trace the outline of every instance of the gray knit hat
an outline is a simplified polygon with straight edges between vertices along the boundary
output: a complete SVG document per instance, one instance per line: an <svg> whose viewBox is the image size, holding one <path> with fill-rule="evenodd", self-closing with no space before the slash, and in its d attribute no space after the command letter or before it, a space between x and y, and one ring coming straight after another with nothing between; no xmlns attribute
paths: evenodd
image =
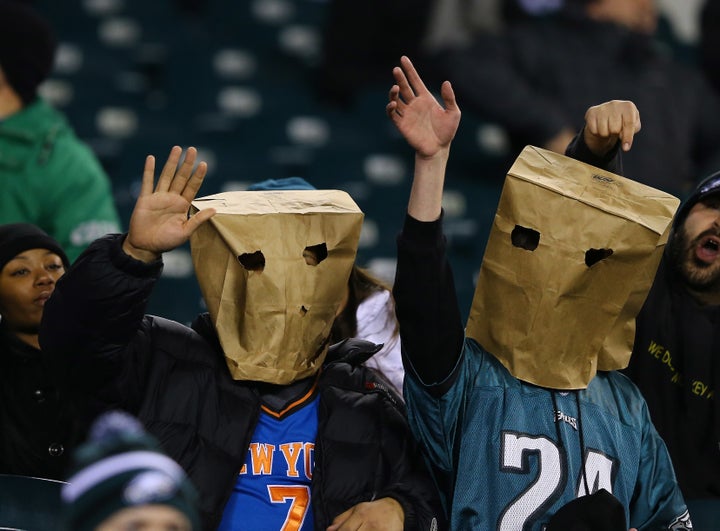
<svg viewBox="0 0 720 531"><path fill-rule="evenodd" d="M69 261L64 251L58 242L42 230L33 224L25 223L14 223L8 224L0 225L0 272L7 263L19 254L30 249L35 249L37 248L50 250L60 256L66 269L70 266Z"/></svg>
<svg viewBox="0 0 720 531"><path fill-rule="evenodd" d="M75 451L73 471L62 490L64 524L66 531L92 531L102 522L118 511L127 508L148 505L161 505L173 507L181 512L190 520L193 530L200 530L196 491L180 465L163 453L156 439L146 432L136 418L124 412L114 411L100 416L93 424L87 441Z"/></svg>

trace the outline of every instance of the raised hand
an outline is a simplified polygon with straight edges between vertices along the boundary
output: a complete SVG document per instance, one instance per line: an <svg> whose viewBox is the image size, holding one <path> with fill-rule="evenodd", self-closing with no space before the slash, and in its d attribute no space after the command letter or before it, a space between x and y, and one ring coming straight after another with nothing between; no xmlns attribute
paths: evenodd
<svg viewBox="0 0 720 531"><path fill-rule="evenodd" d="M584 141L593 154L601 157L611 150L619 140L623 151L630 151L634 135L641 130L641 125L639 111L633 102L625 100L613 100L589 108L585 114Z"/></svg>
<svg viewBox="0 0 720 531"><path fill-rule="evenodd" d="M445 107L440 105L431 92L428 90L408 57L402 56L400 62L400 66L393 69L393 75L397 83L391 87L386 112L406 140L415 150L418 156L430 158L442 150L448 148L455 135L459 125L461 114L456 102L454 93L449 80L441 84L441 96Z"/></svg>
<svg viewBox="0 0 720 531"><path fill-rule="evenodd" d="M194 170L198 151L193 147L188 148L183 161L179 166L183 148L174 145L155 185L155 158L151 155L146 158L140 194L136 202L130 221L128 236L123 244L123 250L134 258L147 262L155 260L164 252L173 249L186 242L194 231L204 222L215 214L214 209L203 209L188 219L188 210L202 183L207 171L206 162L200 162Z"/></svg>

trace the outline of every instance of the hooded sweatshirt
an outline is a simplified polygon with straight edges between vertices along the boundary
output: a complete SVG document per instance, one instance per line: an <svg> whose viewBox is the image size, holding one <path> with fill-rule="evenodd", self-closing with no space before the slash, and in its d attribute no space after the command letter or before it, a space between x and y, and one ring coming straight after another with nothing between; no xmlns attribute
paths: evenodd
<svg viewBox="0 0 720 531"><path fill-rule="evenodd" d="M668 447L680 485L686 499L720 498L720 414L714 394L720 377L720 305L701 305L687 289L673 261L672 252L673 245L677 245L676 230L684 221L691 207L710 194L720 194L720 171L704 180L680 207L673 223L674 230L671 235L653 285L637 319L636 337L630 364L625 372L638 385L648 404L652 420Z"/></svg>

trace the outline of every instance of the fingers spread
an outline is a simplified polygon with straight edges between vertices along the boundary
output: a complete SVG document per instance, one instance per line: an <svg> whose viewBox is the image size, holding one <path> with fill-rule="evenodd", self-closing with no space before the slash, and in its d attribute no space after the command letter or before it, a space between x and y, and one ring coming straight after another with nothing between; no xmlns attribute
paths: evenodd
<svg viewBox="0 0 720 531"><path fill-rule="evenodd" d="M444 81L441 86L441 96L443 100L446 110L460 110L456 102L455 95L451 83L448 81Z"/></svg>
<svg viewBox="0 0 720 531"><path fill-rule="evenodd" d="M170 185L169 192L182 193L188 180L192 173L197 155L197 149L193 147L189 147L186 152L185 159L174 176Z"/></svg>
<svg viewBox="0 0 720 531"><path fill-rule="evenodd" d="M171 150L167 160L162 170L156 187L156 191L168 191L179 162L180 157L183 149L178 146L174 146Z"/></svg>
<svg viewBox="0 0 720 531"><path fill-rule="evenodd" d="M429 92L425 85L409 58L406 56L401 56L401 64L404 71L410 83L410 85L416 94L420 92Z"/></svg>
<svg viewBox="0 0 720 531"><path fill-rule="evenodd" d="M182 197L189 202L193 200L202 184L207 172L207 165L205 161L200 162L190 178L183 181L184 186L181 192Z"/></svg>
<svg viewBox="0 0 720 531"><path fill-rule="evenodd" d="M395 67L393 70L393 74L395 78L398 88L399 98L401 98L405 101L410 101L415 95L409 83L404 70L399 67Z"/></svg>
<svg viewBox="0 0 720 531"><path fill-rule="evenodd" d="M186 228L188 235L192 234L199 226L208 220L216 214L216 210L213 208L206 208L199 211L192 216L189 217L186 223Z"/></svg>
<svg viewBox="0 0 720 531"><path fill-rule="evenodd" d="M153 155L148 155L146 159L142 179L140 195L148 195L152 193L154 185L155 159Z"/></svg>

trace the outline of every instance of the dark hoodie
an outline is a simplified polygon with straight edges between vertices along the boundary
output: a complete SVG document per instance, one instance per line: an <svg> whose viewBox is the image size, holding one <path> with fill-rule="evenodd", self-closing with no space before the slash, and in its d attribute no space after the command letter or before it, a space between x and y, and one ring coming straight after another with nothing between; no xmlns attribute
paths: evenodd
<svg viewBox="0 0 720 531"><path fill-rule="evenodd" d="M675 265L672 251L678 240L675 236L693 205L709 195L720 193L720 171L706 179L681 206L676 215L671 235L653 285L636 321L637 325L635 343L629 367L624 371L639 387L647 401L653 422L668 446L681 489L687 500L702 498L720 498L720 414L714 394L720 379L720 305L702 305L691 295Z"/></svg>

